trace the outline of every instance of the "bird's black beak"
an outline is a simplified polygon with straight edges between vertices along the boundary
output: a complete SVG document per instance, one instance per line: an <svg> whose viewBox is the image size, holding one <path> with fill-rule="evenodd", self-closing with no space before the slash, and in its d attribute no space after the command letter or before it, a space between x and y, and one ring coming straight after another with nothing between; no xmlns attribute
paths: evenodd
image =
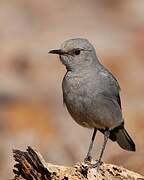
<svg viewBox="0 0 144 180"><path fill-rule="evenodd" d="M63 50L59 49L55 50L52 50L47 53L49 53L53 54L64 55L65 53Z"/></svg>

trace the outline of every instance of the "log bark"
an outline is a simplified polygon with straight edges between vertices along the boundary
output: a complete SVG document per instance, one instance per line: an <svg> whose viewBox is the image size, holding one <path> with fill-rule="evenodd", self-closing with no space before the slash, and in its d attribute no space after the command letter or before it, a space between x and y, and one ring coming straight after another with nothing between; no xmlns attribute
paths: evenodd
<svg viewBox="0 0 144 180"><path fill-rule="evenodd" d="M73 166L74 167L69 167L54 165L50 163L46 163L42 156L36 151L30 147L28 147L26 151L14 150L13 151L13 156L16 162L14 166L13 173L14 171L14 176L13 180L114 180L118 179L125 180L144 180L143 176L137 173L128 170L122 167L117 166L115 165L102 163L99 169L93 168L90 167L83 164L84 163L79 163Z"/></svg>

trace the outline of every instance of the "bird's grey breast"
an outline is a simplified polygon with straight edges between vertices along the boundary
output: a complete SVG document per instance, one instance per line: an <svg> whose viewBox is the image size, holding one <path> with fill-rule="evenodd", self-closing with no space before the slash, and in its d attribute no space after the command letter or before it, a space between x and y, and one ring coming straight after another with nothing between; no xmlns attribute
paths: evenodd
<svg viewBox="0 0 144 180"><path fill-rule="evenodd" d="M121 110L116 98L113 94L115 94L115 90L111 90L113 86L111 84L107 78L107 76L103 78L103 73L98 73L95 71L91 72L93 71L88 72L84 73L80 73L76 74L77 73L68 72L65 76L63 80L62 89L63 87L63 96L64 102L69 112L76 122L83 126L90 127L104 128L105 127L111 128L115 127L120 124L123 120L122 119Z"/></svg>
<svg viewBox="0 0 144 180"><path fill-rule="evenodd" d="M64 99L64 103L66 103L66 105L71 103L75 104L75 106L77 105L77 101L80 102L85 99L83 98L88 96L88 88L90 92L91 87L90 89L91 84L89 84L89 78L86 74L82 74L82 75L74 73L68 72L65 76L63 80L62 86ZM88 85L89 87L89 88L87 87Z"/></svg>
<svg viewBox="0 0 144 180"><path fill-rule="evenodd" d="M94 88L92 88L92 82L90 81L90 77L91 78L89 73L75 74L77 73L68 72L65 76L63 80L62 86L63 90L63 99L69 112L76 122L84 126L90 127L90 123L86 123L88 108L90 105L91 98L89 98L89 95L92 95Z"/></svg>

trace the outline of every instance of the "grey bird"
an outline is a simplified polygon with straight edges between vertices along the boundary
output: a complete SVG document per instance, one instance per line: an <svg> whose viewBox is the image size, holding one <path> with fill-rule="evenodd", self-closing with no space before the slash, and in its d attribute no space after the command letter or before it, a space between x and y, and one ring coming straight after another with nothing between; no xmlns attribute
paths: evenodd
<svg viewBox="0 0 144 180"><path fill-rule="evenodd" d="M64 64L67 70L62 83L63 95L63 102L65 103L68 110L74 120L81 126L94 129L93 135L90 144L86 157L84 161L86 163L91 162L91 152L93 144L97 130L98 130L104 134L104 141L100 156L96 164L100 164L105 147L108 139L110 139L117 142L121 148L130 151L135 151L135 145L133 141L127 132L124 127L124 120L122 114L121 102L119 93L120 89L118 82L114 76L100 63L97 57L96 52L92 44L86 39L78 38L72 39L66 41L62 44L60 49L54 50L49 51L49 53L58 54L63 65Z"/></svg>

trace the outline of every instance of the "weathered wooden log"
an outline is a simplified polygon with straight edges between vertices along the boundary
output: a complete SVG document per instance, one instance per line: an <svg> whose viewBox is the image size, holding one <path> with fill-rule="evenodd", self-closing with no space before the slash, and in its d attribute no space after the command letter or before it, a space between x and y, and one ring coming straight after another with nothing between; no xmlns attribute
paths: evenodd
<svg viewBox="0 0 144 180"><path fill-rule="evenodd" d="M68 167L55 165L48 163L45 162L45 161L39 153L31 148L32 147L28 147L26 151L26 152L18 150L13 150L13 155L16 162L14 166L13 173L14 171L15 176L13 180L114 180L118 179L125 180L140 180L144 179L142 175L136 173L128 170L122 167L121 167L114 165L102 163L99 169L93 168L92 168L81 163L77 164L72 167Z"/></svg>

